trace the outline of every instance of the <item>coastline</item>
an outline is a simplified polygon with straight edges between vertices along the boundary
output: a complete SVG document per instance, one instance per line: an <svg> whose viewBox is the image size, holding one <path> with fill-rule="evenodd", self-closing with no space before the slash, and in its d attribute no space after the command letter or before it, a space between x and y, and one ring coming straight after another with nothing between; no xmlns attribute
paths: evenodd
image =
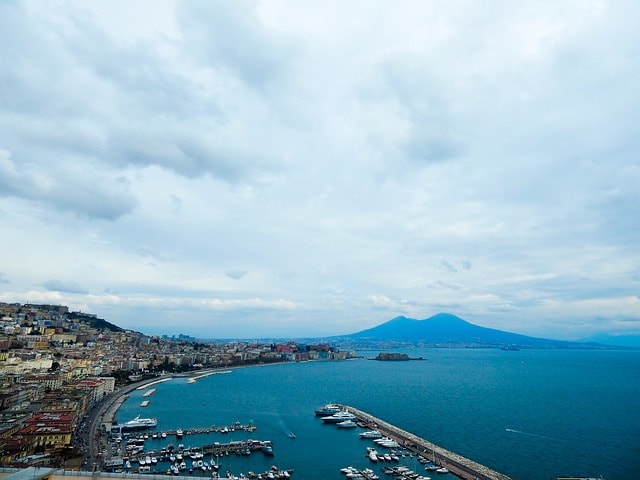
<svg viewBox="0 0 640 480"><path fill-rule="evenodd" d="M242 368L261 367L287 364L292 362L273 362L269 363L230 366L212 368L188 372L173 374L169 377L159 379L155 378L142 380L126 385L108 395L99 402L86 417L86 430L84 438L79 440L86 446L82 464L79 470L97 471L98 461L98 456L106 442L105 433L109 426L113 424L116 414L131 392L135 390L142 390L151 386L177 378L194 378L193 382L197 381L197 379L220 373L229 373L234 370Z"/></svg>

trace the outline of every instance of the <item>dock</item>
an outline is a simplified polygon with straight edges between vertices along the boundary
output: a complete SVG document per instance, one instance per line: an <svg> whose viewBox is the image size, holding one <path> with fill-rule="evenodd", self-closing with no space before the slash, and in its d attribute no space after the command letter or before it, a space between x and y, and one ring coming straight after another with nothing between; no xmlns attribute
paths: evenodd
<svg viewBox="0 0 640 480"><path fill-rule="evenodd" d="M386 436L395 440L409 450L429 461L433 461L436 465L447 468L451 473L464 480L512 480L509 476L502 474L476 462L441 447L435 444L399 428L358 409L347 405L341 406L356 416L358 421L372 429L376 429Z"/></svg>

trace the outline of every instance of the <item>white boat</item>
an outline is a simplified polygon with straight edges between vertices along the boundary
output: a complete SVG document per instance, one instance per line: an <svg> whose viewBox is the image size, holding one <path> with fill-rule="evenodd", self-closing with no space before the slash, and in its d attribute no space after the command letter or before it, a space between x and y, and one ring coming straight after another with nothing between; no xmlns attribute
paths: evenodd
<svg viewBox="0 0 640 480"><path fill-rule="evenodd" d="M115 428L119 427L119 430L131 430L152 428L157 426L157 419L153 418L140 418L138 415L136 418L125 423L121 425L114 425Z"/></svg>
<svg viewBox="0 0 640 480"><path fill-rule="evenodd" d="M377 430L372 430L368 431L362 432L358 435L363 439L377 439L382 438L382 434Z"/></svg>
<svg viewBox="0 0 640 480"><path fill-rule="evenodd" d="M378 461L378 455L379 455L376 449L372 447L367 447L368 457L370 461L374 462L374 463Z"/></svg>
<svg viewBox="0 0 640 480"><path fill-rule="evenodd" d="M434 471L439 474L444 474L449 473L449 471L448 469L444 467L441 467Z"/></svg>
<svg viewBox="0 0 640 480"><path fill-rule="evenodd" d="M183 431L181 429L177 429L176 432L176 437L179 439L183 437Z"/></svg>
<svg viewBox="0 0 640 480"><path fill-rule="evenodd" d="M400 446L397 441L394 440L387 437L384 437L379 439L375 439L374 442L375 443L380 446L387 448L397 448Z"/></svg>
<svg viewBox="0 0 640 480"><path fill-rule="evenodd" d="M354 420L347 420L337 423L337 427L340 428L354 428L357 426L355 422L352 421Z"/></svg>
<svg viewBox="0 0 640 480"><path fill-rule="evenodd" d="M355 420L356 416L345 410L336 413L332 415L324 417L321 417L321 420L326 423L339 423L348 420Z"/></svg>

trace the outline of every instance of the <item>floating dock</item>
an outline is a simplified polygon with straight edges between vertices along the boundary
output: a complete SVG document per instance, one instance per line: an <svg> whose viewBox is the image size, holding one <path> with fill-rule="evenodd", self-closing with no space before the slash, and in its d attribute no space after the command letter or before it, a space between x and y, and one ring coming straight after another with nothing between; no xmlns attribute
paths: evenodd
<svg viewBox="0 0 640 480"><path fill-rule="evenodd" d="M395 440L406 448L430 461L434 460L437 465L448 469L451 473L464 480L511 480L511 478L476 462L449 451L415 435L401 429L356 408L346 405L341 406L346 409L357 417L358 421L364 423L370 428L377 428L382 434Z"/></svg>

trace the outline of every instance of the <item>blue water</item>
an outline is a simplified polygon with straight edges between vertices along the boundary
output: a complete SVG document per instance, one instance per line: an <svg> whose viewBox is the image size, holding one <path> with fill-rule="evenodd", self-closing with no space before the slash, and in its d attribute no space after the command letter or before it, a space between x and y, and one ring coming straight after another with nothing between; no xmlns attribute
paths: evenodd
<svg viewBox="0 0 640 480"><path fill-rule="evenodd" d="M413 357L422 356L425 361L381 362L366 360L288 364L236 369L231 373L203 378L190 385L182 377L157 385L149 407L140 407L143 391L135 391L116 414L121 423L138 415L158 417L158 430L254 423L258 429L252 433L242 432L185 436L181 442L187 447L249 438L274 441L274 458L255 453L248 457L229 456L221 459L221 471L260 472L275 464L282 468L294 468L294 479L342 478L339 469L346 466L368 467L364 448L372 443L358 439L357 430L342 430L321 423L312 412L323 403L338 402L352 405L439 445L519 480L547 479L559 475L600 475L609 480L636 480L640 478L640 351L607 351L430 349L405 351ZM146 449L157 449L170 441L177 445L176 438L148 441ZM406 458L403 463L426 475L414 459ZM360 352L372 358L377 352ZM288 437L289 431L297 434L295 440Z"/></svg>

